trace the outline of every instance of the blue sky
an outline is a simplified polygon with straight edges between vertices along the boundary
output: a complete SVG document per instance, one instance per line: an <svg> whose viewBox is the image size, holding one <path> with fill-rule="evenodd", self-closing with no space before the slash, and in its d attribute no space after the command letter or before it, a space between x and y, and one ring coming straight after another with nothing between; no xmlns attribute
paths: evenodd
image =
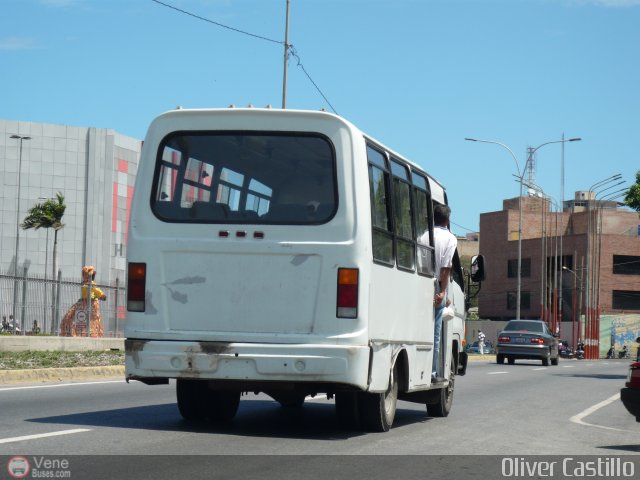
<svg viewBox="0 0 640 480"><path fill-rule="evenodd" d="M527 147L575 136L584 140L566 144L564 199L618 172L631 184L640 163L640 0L291 0L289 43L293 44L303 66L336 111L394 150L418 163L446 186L453 212L453 231L459 235L479 228L479 213L502 209L502 199L518 196L515 162L507 150L497 146L463 141L466 136L498 141L511 147L523 169ZM178 105L195 108L257 105L282 106L283 45L241 34L178 12L150 0L3 0L0 18L0 119L110 128L142 140L149 122L157 115ZM286 0L162 0L168 4L225 25L283 43ZM298 65L297 59L289 59L287 108L332 109ZM536 154L536 183L559 202L561 198L561 145L544 145Z"/></svg>

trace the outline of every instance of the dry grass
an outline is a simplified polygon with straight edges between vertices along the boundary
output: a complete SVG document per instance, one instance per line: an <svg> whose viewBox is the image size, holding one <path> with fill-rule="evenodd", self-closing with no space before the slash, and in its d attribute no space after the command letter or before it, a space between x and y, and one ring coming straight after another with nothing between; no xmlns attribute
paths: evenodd
<svg viewBox="0 0 640 480"><path fill-rule="evenodd" d="M76 352L52 351L0 352L0 370L51 368L83 367L120 365L124 365L124 352L115 350L113 351L96 351Z"/></svg>

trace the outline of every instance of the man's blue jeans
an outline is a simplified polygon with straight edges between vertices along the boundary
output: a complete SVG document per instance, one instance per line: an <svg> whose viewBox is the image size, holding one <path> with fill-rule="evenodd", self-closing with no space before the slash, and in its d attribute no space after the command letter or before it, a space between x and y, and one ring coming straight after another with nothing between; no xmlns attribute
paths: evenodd
<svg viewBox="0 0 640 480"><path fill-rule="evenodd" d="M432 370L432 375L436 376L440 366L440 348L442 328L442 321L443 313L445 306L445 299L443 299L442 303L438 306L435 307L435 315L434 338L434 354Z"/></svg>

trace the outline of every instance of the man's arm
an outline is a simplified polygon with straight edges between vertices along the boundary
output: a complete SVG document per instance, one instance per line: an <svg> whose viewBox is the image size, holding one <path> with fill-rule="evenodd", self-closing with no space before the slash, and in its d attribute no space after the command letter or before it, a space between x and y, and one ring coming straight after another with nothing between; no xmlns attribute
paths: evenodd
<svg viewBox="0 0 640 480"><path fill-rule="evenodd" d="M439 279L440 285L440 292L436 294L435 299L435 305L437 306L441 304L445 296L448 285L451 272L451 267L444 267L440 269L440 275Z"/></svg>

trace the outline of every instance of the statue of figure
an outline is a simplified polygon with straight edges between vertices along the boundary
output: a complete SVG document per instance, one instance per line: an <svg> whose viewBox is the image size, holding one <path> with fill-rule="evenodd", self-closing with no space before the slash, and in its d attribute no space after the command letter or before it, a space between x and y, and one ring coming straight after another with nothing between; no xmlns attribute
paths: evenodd
<svg viewBox="0 0 640 480"><path fill-rule="evenodd" d="M60 336L87 336L87 324L89 313L89 304L87 300L89 296L89 286L91 283L91 294L90 337L104 337L104 330L101 319L99 300L106 300L106 295L101 289L96 286L94 281L96 273L95 267L91 266L84 266L82 269L82 278L81 297L69 310L65 315L60 326Z"/></svg>

